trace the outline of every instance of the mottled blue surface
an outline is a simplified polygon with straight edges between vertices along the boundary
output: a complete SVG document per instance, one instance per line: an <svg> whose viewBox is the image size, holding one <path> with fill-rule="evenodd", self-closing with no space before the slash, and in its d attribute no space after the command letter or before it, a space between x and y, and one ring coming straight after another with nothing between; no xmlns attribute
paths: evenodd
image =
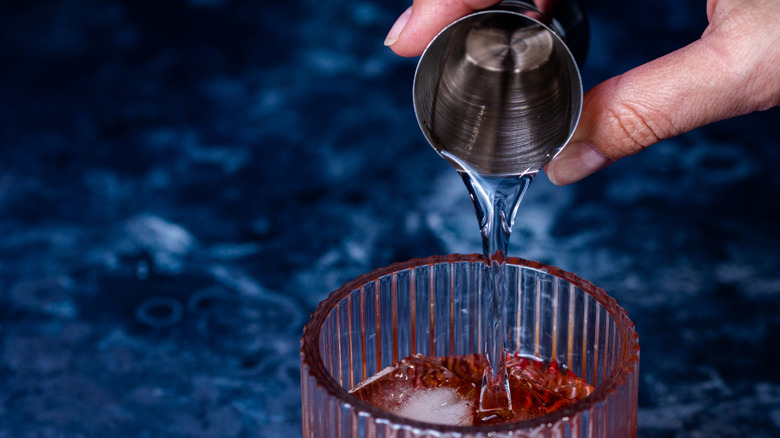
<svg viewBox="0 0 780 438"><path fill-rule="evenodd" d="M428 147L416 124L411 104L411 84L415 60L397 58L381 45L386 32L407 3L396 0L319 1L143 0L44 0L0 3L0 437L227 437L300 435L298 341L307 316L327 293L359 274L400 260L437 254L481 251L477 227L465 190L454 171ZM780 202L780 147L780 113L777 109L712 125L664 142L570 187L553 187L543 176L536 179L522 205L510 253L567 269L604 287L621 302L637 325L642 346L639 430L642 437L780 437ZM592 48L582 75L589 86L697 39L706 24L704 2L660 1L646 2L585 1L592 23Z"/></svg>

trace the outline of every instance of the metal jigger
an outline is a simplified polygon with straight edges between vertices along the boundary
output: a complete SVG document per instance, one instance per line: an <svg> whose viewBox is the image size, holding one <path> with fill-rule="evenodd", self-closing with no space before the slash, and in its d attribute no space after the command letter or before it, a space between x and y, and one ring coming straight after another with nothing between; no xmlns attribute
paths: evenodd
<svg viewBox="0 0 780 438"><path fill-rule="evenodd" d="M413 99L418 121L426 137L435 150L460 171L476 172L486 176L512 176L538 172L568 142L579 120L582 105L583 91L577 60L581 61L587 48L587 22L576 2L543 0L529 1L504 1L492 8L471 14L451 24L436 36L421 57L415 74ZM571 48L580 53L576 59Z"/></svg>

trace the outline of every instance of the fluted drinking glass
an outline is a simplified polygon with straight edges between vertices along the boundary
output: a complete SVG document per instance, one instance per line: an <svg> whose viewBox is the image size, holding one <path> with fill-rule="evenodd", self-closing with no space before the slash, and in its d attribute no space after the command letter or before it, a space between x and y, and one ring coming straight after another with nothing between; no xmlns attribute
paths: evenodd
<svg viewBox="0 0 780 438"><path fill-rule="evenodd" d="M421 354L435 357L481 353L487 328L485 299L488 270L483 257L478 255L450 255L414 260L376 270L342 286L320 304L305 327L301 345L301 372L304 437L391 437L404 438L427 437L526 437L636 437L639 347L634 325L622 308L600 288L565 271L536 262L510 258L507 263L506 347L508 351L549 363L553 361L584 379L594 388L591 394L576 403L543 416L515 423L487 426L462 426L425 423L380 410L356 398L349 391L361 382L407 356Z"/></svg>

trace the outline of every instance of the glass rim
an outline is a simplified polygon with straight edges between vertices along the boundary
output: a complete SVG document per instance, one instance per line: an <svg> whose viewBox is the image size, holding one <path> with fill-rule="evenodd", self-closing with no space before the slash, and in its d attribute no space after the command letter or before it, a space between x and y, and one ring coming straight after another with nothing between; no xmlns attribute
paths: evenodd
<svg viewBox="0 0 780 438"><path fill-rule="evenodd" d="M583 290L601 304L615 321L625 348L621 350L615 367L588 396L570 405L541 416L526 420L502 424L469 426L428 423L395 414L375 407L361 400L340 386L333 376L329 374L319 350L319 337L323 324L331 309L354 290L384 276L408 269L445 263L468 262L487 262L482 254L452 254L418 258L392 264L361 275L330 293L317 307L304 327L300 351L302 364L307 367L308 373L330 396L355 407L359 415L364 412L379 421L386 420L397 426L420 430L429 430L441 433L508 432L523 429L529 430L560 421L565 421L577 414L603 402L621 386L625 384L628 376L638 371L639 353L639 342L634 323L629 319L627 311L620 306L615 299L591 282L559 268L536 261L508 256L504 261L508 264L540 271L564 280Z"/></svg>

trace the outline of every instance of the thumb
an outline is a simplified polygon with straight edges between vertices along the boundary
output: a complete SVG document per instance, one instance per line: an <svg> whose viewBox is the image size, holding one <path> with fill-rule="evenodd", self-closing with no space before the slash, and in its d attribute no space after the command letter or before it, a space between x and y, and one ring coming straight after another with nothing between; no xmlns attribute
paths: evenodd
<svg viewBox="0 0 780 438"><path fill-rule="evenodd" d="M597 85L584 96L582 117L570 143L544 168L549 178L554 184L563 185L577 181L624 157L634 154L659 141L688 131L712 122L762 109L767 109L780 103L780 77L775 69L780 57L772 38L767 38L768 43L762 43L762 38L740 38L732 33L720 35L717 29L708 29L703 38L684 48Z"/></svg>

